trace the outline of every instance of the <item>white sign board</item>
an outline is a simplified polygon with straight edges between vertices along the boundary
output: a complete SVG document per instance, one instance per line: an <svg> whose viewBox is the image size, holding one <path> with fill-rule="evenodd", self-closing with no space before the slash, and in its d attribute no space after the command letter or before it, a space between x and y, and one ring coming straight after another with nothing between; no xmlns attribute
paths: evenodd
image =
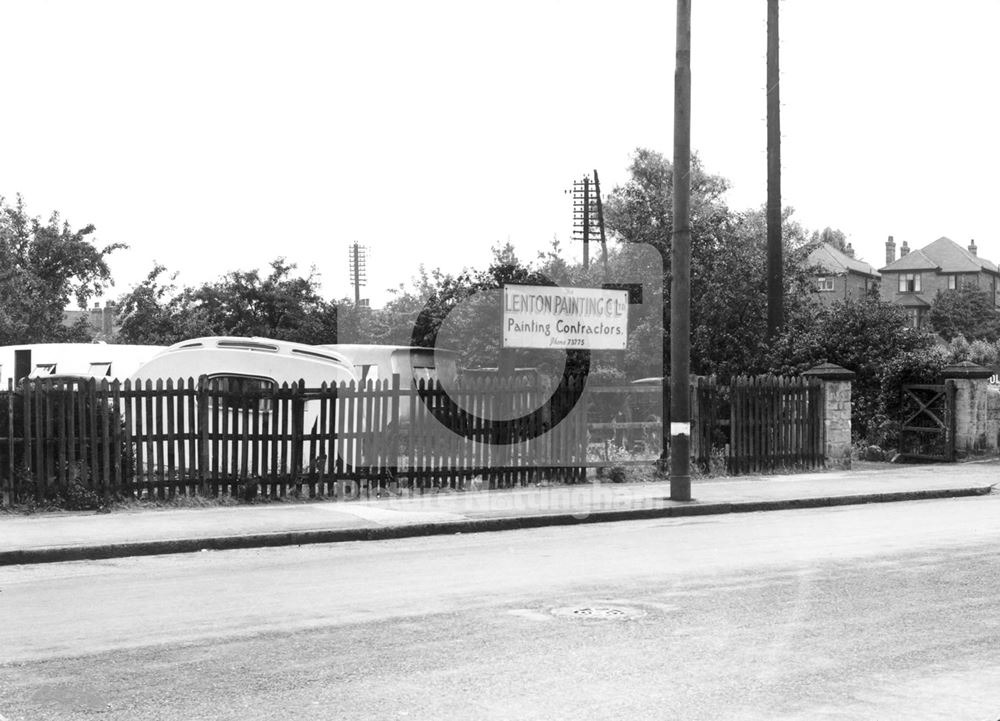
<svg viewBox="0 0 1000 721"><path fill-rule="evenodd" d="M604 349L624 350L627 344L628 292L624 290L511 285L503 287L502 346L508 348Z"/></svg>

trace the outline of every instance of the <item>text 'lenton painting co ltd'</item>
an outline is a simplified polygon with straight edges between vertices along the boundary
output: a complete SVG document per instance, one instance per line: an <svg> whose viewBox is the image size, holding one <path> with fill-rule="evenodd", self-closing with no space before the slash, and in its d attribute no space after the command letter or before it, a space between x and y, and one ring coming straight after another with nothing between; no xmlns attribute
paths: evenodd
<svg viewBox="0 0 1000 721"><path fill-rule="evenodd" d="M521 286L512 285L503 287L503 348L558 348L603 350L622 350L626 348L628 316L628 291L591 288L574 288L551 286Z"/></svg>

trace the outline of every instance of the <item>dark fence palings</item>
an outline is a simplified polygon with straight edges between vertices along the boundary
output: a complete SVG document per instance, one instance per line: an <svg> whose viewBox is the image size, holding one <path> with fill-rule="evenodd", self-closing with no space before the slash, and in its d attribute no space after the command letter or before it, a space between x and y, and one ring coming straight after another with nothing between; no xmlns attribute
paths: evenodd
<svg viewBox="0 0 1000 721"><path fill-rule="evenodd" d="M352 497L446 489L502 488L549 480L573 482L585 479L587 468L609 464L588 458L588 447L611 443L634 446L651 459L658 457L662 418L652 410L659 406L660 387L590 387L585 377L571 378L554 392L527 378L465 378L453 389L423 379L408 389L394 378L306 389L302 383L276 385L208 378L147 381L31 380L0 393L0 486L5 504L28 491L40 497L59 495L79 486L106 499L119 496L165 499L180 494L282 497L286 495ZM821 386L815 380L737 377L730 385L719 385L714 378L698 378L692 385L692 458L706 468L714 457L725 457L729 473L753 473L785 468L810 468L822 465Z"/></svg>
<svg viewBox="0 0 1000 721"><path fill-rule="evenodd" d="M734 379L730 387L730 428L731 438L728 456L729 469L734 475L795 468L816 468L825 464L825 456L822 444L822 414L823 390L819 381L806 379L764 376L755 378L741 377Z"/></svg>

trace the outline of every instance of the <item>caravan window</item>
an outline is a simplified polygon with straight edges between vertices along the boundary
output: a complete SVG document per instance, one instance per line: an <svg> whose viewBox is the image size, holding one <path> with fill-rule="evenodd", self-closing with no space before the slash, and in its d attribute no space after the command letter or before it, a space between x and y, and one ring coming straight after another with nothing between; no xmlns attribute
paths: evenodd
<svg viewBox="0 0 1000 721"><path fill-rule="evenodd" d="M209 405L214 408L221 407L227 410L236 411L248 411L256 408L261 412L271 412L272 402L270 396L276 387L275 381L269 378L253 376L235 375L215 375L209 377Z"/></svg>
<svg viewBox="0 0 1000 721"><path fill-rule="evenodd" d="M57 368L57 364L53 363L42 363L36 365L34 370L30 376L34 377L52 375L56 373Z"/></svg>
<svg viewBox="0 0 1000 721"><path fill-rule="evenodd" d="M111 376L111 362L96 362L90 364L88 372L89 375L96 377Z"/></svg>
<svg viewBox="0 0 1000 721"><path fill-rule="evenodd" d="M412 368L412 376L415 382L424 381L428 384L437 380L437 375L435 367L431 366L420 366L414 365Z"/></svg>
<svg viewBox="0 0 1000 721"><path fill-rule="evenodd" d="M359 364L354 366L355 372L359 380L359 385L364 385L370 380L377 384L379 377L379 368L377 364Z"/></svg>
<svg viewBox="0 0 1000 721"><path fill-rule="evenodd" d="M414 384L422 380L429 383L437 379L436 373L433 350L424 351L422 350L409 350L407 361Z"/></svg>

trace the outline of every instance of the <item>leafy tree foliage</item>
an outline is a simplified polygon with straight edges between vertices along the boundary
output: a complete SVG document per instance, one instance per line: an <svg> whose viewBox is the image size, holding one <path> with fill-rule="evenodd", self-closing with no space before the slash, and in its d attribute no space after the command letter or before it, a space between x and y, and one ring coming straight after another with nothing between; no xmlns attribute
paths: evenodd
<svg viewBox="0 0 1000 721"><path fill-rule="evenodd" d="M380 342L449 348L460 352L460 363L467 367L498 367L500 353L500 289L505 284L552 285L552 280L542 270L519 259L510 243L500 246L493 246L491 264L484 270L467 269L455 274L421 268L412 288L408 290L401 289L381 312L386 317ZM515 365L552 369L561 362L563 353L524 351L513 352Z"/></svg>
<svg viewBox="0 0 1000 721"><path fill-rule="evenodd" d="M810 244L826 243L842 252L846 252L847 248L847 239L843 231L827 227L820 231L813 231L809 239Z"/></svg>
<svg viewBox="0 0 1000 721"><path fill-rule="evenodd" d="M141 344L159 344L168 345L183 339L199 335L200 322L188 310L186 303L187 294L181 294L174 282L177 274L173 274L165 281L160 278L167 272L164 266L157 264L145 279L116 301L120 318L119 341L124 343Z"/></svg>
<svg viewBox="0 0 1000 721"><path fill-rule="evenodd" d="M990 293L974 287L965 287L955 290L938 291L927 316L931 328L946 340L961 336L968 340L980 339L994 341L1000 338L1000 316L997 311Z"/></svg>
<svg viewBox="0 0 1000 721"><path fill-rule="evenodd" d="M935 355L934 336L907 326L904 311L897 305L880 300L876 291L863 298L842 300L828 306L814 306L808 313L800 313L789 320L782 334L773 342L769 351L769 371L780 375L796 375L823 362L829 362L854 371L852 429L855 436L874 440L884 433L884 425L895 418L901 382L929 382L944 362Z"/></svg>
<svg viewBox="0 0 1000 721"><path fill-rule="evenodd" d="M334 304L323 299L319 293L319 281L314 270L304 277L293 276L296 266L279 257L271 263L270 273L263 276L257 271L236 271L226 274L221 280L192 289L178 289L174 283L176 274L163 281L164 267L158 266L140 283L118 301L122 314L120 338L123 342L170 344L186 338L210 335L257 336L315 344L330 343L336 338L337 310Z"/></svg>
<svg viewBox="0 0 1000 721"><path fill-rule="evenodd" d="M605 203L606 225L624 242L649 244L660 250L664 257L669 258L673 221L672 210L673 172L672 163L659 152L640 148L635 151L629 170L630 179L625 185L614 188ZM696 155L691 160L691 186L690 217L692 241L692 260L703 255L702 249L709 246L729 218L729 210L722 197L730 186L725 178L707 173ZM696 264L692 261L692 274Z"/></svg>
<svg viewBox="0 0 1000 721"><path fill-rule="evenodd" d="M127 247L122 244L110 244L99 250L93 243L91 237L95 231L93 224L75 231L54 212L46 222L29 215L22 198L18 196L12 207L0 196L0 345L89 340L84 324L70 329L62 325L64 309L74 300L81 308L113 282L106 259L113 251Z"/></svg>
<svg viewBox="0 0 1000 721"><path fill-rule="evenodd" d="M725 178L707 173L696 156L691 163L691 367L693 373L716 373L723 377L760 370L766 334L766 222L763 210L735 213L725 204L723 196L729 185ZM608 228L625 244L647 243L661 251L665 276L664 283L669 291L672 220L672 163L657 152L639 148L630 167L630 181L613 190L606 204ZM785 212L783 227L786 293L786 313L792 315L809 302L808 278L804 264L806 237L804 230L790 219L791 210ZM669 294L664 303L663 327L669 329Z"/></svg>

